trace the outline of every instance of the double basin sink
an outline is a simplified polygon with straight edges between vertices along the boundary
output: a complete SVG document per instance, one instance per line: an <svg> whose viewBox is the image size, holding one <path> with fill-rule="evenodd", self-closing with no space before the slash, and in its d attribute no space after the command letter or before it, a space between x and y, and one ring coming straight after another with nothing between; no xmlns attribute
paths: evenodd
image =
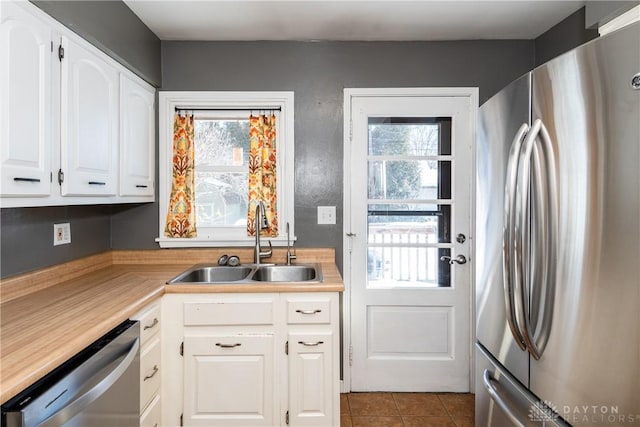
<svg viewBox="0 0 640 427"><path fill-rule="evenodd" d="M322 271L319 264L276 265L271 264L228 266L224 266L205 264L197 264L167 282L169 284L254 284L258 282L282 283L291 282L310 282L317 283L322 282Z"/></svg>

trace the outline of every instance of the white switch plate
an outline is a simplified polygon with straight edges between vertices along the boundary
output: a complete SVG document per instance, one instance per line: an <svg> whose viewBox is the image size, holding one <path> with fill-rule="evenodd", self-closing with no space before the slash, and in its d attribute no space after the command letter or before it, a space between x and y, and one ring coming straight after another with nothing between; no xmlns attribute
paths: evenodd
<svg viewBox="0 0 640 427"><path fill-rule="evenodd" d="M54 224L54 229L53 242L54 246L60 245L67 244L71 243L70 223L62 223L60 224Z"/></svg>
<svg viewBox="0 0 640 427"><path fill-rule="evenodd" d="M336 206L317 206L318 214L318 224L336 224Z"/></svg>

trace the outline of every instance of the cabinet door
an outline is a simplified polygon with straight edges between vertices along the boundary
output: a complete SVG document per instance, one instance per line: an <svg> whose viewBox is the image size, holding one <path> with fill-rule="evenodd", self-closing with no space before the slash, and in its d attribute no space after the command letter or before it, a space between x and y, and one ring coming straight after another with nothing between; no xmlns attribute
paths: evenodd
<svg viewBox="0 0 640 427"><path fill-rule="evenodd" d="M52 29L37 18L15 4L0 1L0 108L1 172L0 191L2 196L48 196L50 192L50 167L53 142L52 137L52 86L58 84L53 78L52 59Z"/></svg>
<svg viewBox="0 0 640 427"><path fill-rule="evenodd" d="M61 37L64 50L64 57L62 61L62 79L61 96L62 100L61 147L61 163L64 176L62 196L84 195L107 196L116 194L117 187L118 139L118 72L114 67L101 59L90 50L65 37Z"/></svg>
<svg viewBox="0 0 640 427"><path fill-rule="evenodd" d="M154 92L121 73L120 80L120 196L146 196L154 194L154 181L155 149L155 131Z"/></svg>
<svg viewBox="0 0 640 427"><path fill-rule="evenodd" d="M334 337L331 331L316 333L292 332L288 334L289 365L289 424L293 426L329 426L334 425L334 396L338 391L334 390L337 380L333 367L333 345Z"/></svg>
<svg viewBox="0 0 640 427"><path fill-rule="evenodd" d="M185 426L274 426L274 398L276 394L274 378L274 338L272 334L263 335L231 335L185 336L184 343L184 415L183 421Z"/></svg>

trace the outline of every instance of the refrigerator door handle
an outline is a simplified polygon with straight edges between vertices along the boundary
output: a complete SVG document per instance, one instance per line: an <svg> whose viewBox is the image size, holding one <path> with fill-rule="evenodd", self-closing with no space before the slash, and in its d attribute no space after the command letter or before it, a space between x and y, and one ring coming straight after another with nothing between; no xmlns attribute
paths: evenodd
<svg viewBox="0 0 640 427"><path fill-rule="evenodd" d="M518 172L519 159L523 140L529 130L528 124L524 123L517 132L511 146L508 158L504 197L504 219L502 256L504 292L506 311L508 323L511 333L517 344L522 350L526 350L526 344L516 320L513 281L515 260L513 256L513 245L516 235L514 228L516 200L516 191Z"/></svg>
<svg viewBox="0 0 640 427"><path fill-rule="evenodd" d="M541 277L541 287L544 297L539 295L542 315L538 330L534 332L530 348L541 358L547 343L551 329L555 299L555 289L557 265L558 221L559 214L558 209L558 191L554 150L552 141L548 131L543 122L541 122L540 133L541 152L543 156L544 179L535 183L538 187L536 193L542 196L540 213L542 214L541 223L543 227L543 253L535 254L544 262ZM531 319L532 315L527 317Z"/></svg>
<svg viewBox="0 0 640 427"><path fill-rule="evenodd" d="M544 289L543 314L541 322L540 332L534 337L529 308L528 287L525 286L524 258L520 256L516 261L518 280L516 280L516 313L525 343L534 359L539 360L547 343L552 321L555 287L557 222L557 194L555 172L555 160L551 139L546 128L541 120L537 119L533 124L527 137L522 146L516 191L516 196L518 204L516 219L517 236L516 242L519 246L515 254L522 254L525 243L531 245L527 231L530 208L529 199L531 168L534 145L538 140L542 142L541 151L544 161L543 174L540 170L540 165L534 163L538 175L543 175L547 178L543 180L534 180L537 195L545 194L539 202L543 213L539 223L543 229L545 245L544 254L536 253L535 257L541 260L543 266L542 273L538 277L542 277L542 289Z"/></svg>
<svg viewBox="0 0 640 427"><path fill-rule="evenodd" d="M520 417L516 414L515 410L504 400L500 394L499 390L494 386L493 382L499 382L491 377L491 373L489 369L485 369L483 373L483 382L485 387L491 398L504 412L513 423L513 424L517 426L524 427L526 426L520 421Z"/></svg>

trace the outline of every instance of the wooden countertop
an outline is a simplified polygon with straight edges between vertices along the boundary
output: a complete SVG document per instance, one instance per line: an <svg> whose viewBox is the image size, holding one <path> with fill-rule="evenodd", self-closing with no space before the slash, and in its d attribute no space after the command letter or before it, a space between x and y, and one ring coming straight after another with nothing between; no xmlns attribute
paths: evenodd
<svg viewBox="0 0 640 427"><path fill-rule="evenodd" d="M5 279L0 282L0 403L6 401L42 377L120 323L166 293L280 292L339 292L344 290L342 279L335 265L333 249L302 249L298 250L298 262L320 262L323 270L323 282L316 284L292 283L262 283L254 285L166 285L166 281L195 264L204 262L215 263L223 249L193 250L113 251ZM239 255L243 263L251 262L251 251L247 249L229 250ZM276 249L272 262L282 263L283 252Z"/></svg>

